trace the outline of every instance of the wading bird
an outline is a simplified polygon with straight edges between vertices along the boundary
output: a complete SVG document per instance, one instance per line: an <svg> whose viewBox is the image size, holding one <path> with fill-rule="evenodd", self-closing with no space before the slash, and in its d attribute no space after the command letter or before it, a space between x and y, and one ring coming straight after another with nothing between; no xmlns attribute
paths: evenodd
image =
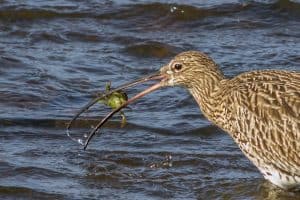
<svg viewBox="0 0 300 200"><path fill-rule="evenodd" d="M206 118L229 134L244 153L260 171L267 180L284 189L294 189L300 187L300 72L293 72L281 70L268 70L254 71L243 73L233 78L229 79L225 77L216 64L209 56L197 51L190 51L179 54L166 65L162 67L158 73L125 85L114 90L124 89L142 82L153 80L161 80L149 88L133 97L121 106L113 111L100 122L91 133L85 144L85 148L91 138L96 132L112 115L139 98L159 88L169 86L181 86L189 90L201 109ZM87 109L95 102L95 100L80 111ZM69 128L74 120L78 117L80 113L73 118L68 127Z"/></svg>

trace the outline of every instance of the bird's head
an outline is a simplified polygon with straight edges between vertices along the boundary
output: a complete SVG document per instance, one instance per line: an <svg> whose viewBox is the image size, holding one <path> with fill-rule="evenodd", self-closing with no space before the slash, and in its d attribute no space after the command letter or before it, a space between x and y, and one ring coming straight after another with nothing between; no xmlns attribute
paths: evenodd
<svg viewBox="0 0 300 200"><path fill-rule="evenodd" d="M188 51L179 54L172 59L167 65L163 66L160 70L160 75L165 78L162 83L161 81L162 86L182 86L187 88L191 88L195 85L200 84L204 84L207 78L216 76L216 78L223 75L215 63L210 57L203 53L198 51Z"/></svg>

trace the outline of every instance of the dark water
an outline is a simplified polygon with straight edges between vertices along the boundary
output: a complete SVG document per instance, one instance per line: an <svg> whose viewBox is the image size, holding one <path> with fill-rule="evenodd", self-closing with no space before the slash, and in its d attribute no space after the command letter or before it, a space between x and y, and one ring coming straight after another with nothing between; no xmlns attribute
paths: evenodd
<svg viewBox="0 0 300 200"><path fill-rule="evenodd" d="M128 124L124 129L119 129L119 119L115 118L103 131L103 135L94 138L87 151L83 151L79 145L71 141L65 134L66 122L99 91L103 90L106 82L111 80L115 86L156 71L174 55L179 52L192 49L205 51L215 59L226 75L233 76L242 72L257 69L277 69L300 70L300 2L292 1L195 1L162 1L158 2L143 0L104 1L96 0L84 1L66 0L60 1L0 0L0 173L0 199L264 199L300 199L299 195L278 190L265 181L254 166L243 156L230 137L209 123L201 114L195 102L185 90L180 88L170 88L158 91L142 99L125 111L128 118ZM90 112L86 119L77 124L75 132L85 132L89 130L86 124L92 124L107 112L99 106ZM138 87L128 93L132 94L143 88Z"/></svg>

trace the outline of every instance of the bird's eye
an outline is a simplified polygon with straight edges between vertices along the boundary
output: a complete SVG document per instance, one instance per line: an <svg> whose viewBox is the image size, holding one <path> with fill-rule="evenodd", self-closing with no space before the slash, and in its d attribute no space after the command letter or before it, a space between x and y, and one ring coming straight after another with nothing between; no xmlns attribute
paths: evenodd
<svg viewBox="0 0 300 200"><path fill-rule="evenodd" d="M177 62L174 66L174 68L176 71L180 71L182 68L182 64L178 63Z"/></svg>

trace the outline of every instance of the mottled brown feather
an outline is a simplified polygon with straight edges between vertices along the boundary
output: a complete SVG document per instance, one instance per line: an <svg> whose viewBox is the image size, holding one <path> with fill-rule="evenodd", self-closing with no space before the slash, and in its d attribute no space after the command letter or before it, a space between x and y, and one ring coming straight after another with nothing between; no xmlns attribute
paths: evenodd
<svg viewBox="0 0 300 200"><path fill-rule="evenodd" d="M266 179L283 188L290 188L300 186L300 76L300 72L295 72L280 70L268 70L247 72L239 75L231 79L226 79L213 60L205 54L195 51L190 51L179 54L167 65L161 69L161 74L168 74L168 82L164 85L169 86L179 85L187 87L199 105L204 115L215 124L224 130L229 133L244 153L258 168L263 174ZM175 70L174 65L179 63L184 67L179 71Z"/></svg>
<svg viewBox="0 0 300 200"><path fill-rule="evenodd" d="M300 73L295 72L279 71L269 70L271 71L257 71L242 74L228 81L224 88L225 95L221 99L222 103L220 104L222 108L224 117L223 120L215 119L214 122L228 132L240 146L242 150L255 165L260 169L265 167L289 173L292 175L300 177L300 117Z"/></svg>

